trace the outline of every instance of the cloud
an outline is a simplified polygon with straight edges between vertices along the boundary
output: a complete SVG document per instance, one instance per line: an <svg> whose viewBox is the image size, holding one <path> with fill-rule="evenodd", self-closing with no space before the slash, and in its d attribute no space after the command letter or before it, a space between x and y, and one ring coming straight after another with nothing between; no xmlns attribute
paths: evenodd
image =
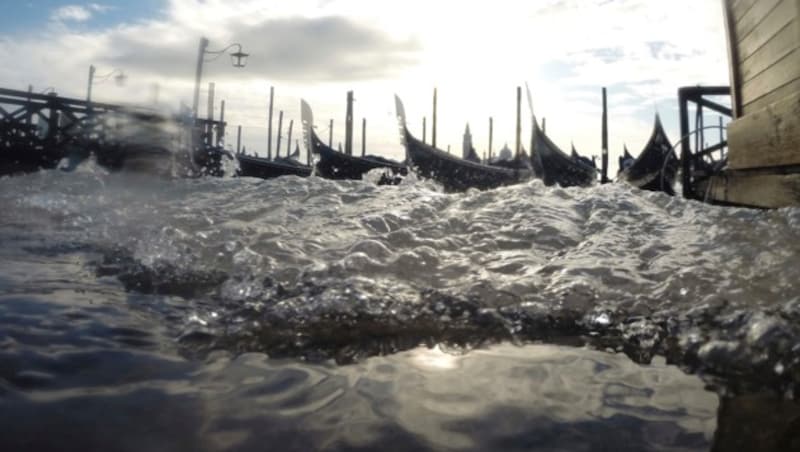
<svg viewBox="0 0 800 452"><path fill-rule="evenodd" d="M82 6L76 5L66 5L56 9L51 15L51 20L65 22L69 21L78 22L84 22L88 20L92 17L92 11Z"/></svg>
<svg viewBox="0 0 800 452"><path fill-rule="evenodd" d="M58 8L51 13L50 20L57 23L72 22L85 22L91 19L95 13L102 13L112 9L110 6L96 3L91 3L85 6L77 5L65 5Z"/></svg>
<svg viewBox="0 0 800 452"><path fill-rule="evenodd" d="M236 31L228 38L212 39L208 50L218 50L223 45L234 41L242 44L244 52L250 54L246 71L237 71L237 76L261 77L276 80L307 81L357 80L381 78L394 75L415 62L415 53L421 49L415 41L394 41L377 30L341 17L308 18L298 17L269 20L253 24L238 23L228 28ZM169 77L183 77L194 64L197 43L193 40L181 39L170 42L149 40L151 34L142 29L134 28L112 37L109 46L115 54L109 60L115 65ZM216 73L232 72L222 68L230 66L229 57L221 57L218 63L208 63L220 66Z"/></svg>

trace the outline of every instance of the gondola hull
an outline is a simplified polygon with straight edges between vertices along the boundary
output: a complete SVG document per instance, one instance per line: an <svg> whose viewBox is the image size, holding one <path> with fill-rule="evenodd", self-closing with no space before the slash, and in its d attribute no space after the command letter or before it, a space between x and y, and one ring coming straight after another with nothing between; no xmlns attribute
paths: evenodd
<svg viewBox="0 0 800 452"><path fill-rule="evenodd" d="M313 169L309 166L279 161L272 161L261 158L243 155L237 155L237 159L239 163L239 168L237 175L241 177L253 177L267 179L290 175L302 177L307 177L311 175Z"/></svg>
<svg viewBox="0 0 800 452"><path fill-rule="evenodd" d="M625 182L644 190L664 192L671 195L675 195L674 186L679 164L677 156L665 133L659 117L656 116L654 130L645 148L634 161L623 168L618 175L618 181ZM624 159L621 159L620 166L625 166Z"/></svg>
<svg viewBox="0 0 800 452"><path fill-rule="evenodd" d="M533 174L526 164L516 168L511 168L487 165L459 158L441 150L435 148L415 138L407 129L404 108L400 99L396 96L396 105L401 137L413 170L421 177L435 180L443 186L446 191L462 191L472 188L484 190L519 183L531 178Z"/></svg>
<svg viewBox="0 0 800 452"><path fill-rule="evenodd" d="M315 166L317 175L324 178L341 180L345 179L358 180L362 179L364 174L375 169L383 168L393 175L407 175L407 168L402 163L396 162L376 156L370 156L360 157L348 155L333 149L321 142L313 131L311 132L312 150L319 158Z"/></svg>
<svg viewBox="0 0 800 452"><path fill-rule="evenodd" d="M568 155L558 148L540 129L534 117L533 124L532 141L531 145L532 149L531 159L535 174L548 186L557 185L564 187L581 186L588 186L597 182L598 174L597 168L588 165Z"/></svg>
<svg viewBox="0 0 800 452"><path fill-rule="evenodd" d="M397 184L407 173L407 167L403 163L372 155L361 157L346 154L335 150L320 140L313 128L313 113L310 107L305 101L301 101L301 113L304 139L307 149L311 150L318 158L315 168L317 175L324 178L338 180L361 180L366 173L372 170L381 168L386 169L378 184Z"/></svg>

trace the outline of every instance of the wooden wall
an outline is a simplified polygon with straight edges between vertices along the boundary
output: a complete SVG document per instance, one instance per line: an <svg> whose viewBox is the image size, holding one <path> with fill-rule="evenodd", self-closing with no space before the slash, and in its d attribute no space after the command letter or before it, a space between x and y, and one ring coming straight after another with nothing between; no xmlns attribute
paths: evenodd
<svg viewBox="0 0 800 452"><path fill-rule="evenodd" d="M800 150L796 147L800 139L800 119L797 115L796 95L800 94L800 0L724 0L731 67L731 82L735 118L729 128L729 168L737 169L800 164Z"/></svg>

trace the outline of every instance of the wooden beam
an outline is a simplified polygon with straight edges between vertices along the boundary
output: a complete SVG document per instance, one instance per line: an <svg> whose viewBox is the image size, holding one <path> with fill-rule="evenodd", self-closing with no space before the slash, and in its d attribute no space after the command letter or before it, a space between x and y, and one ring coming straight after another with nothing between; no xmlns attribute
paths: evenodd
<svg viewBox="0 0 800 452"><path fill-rule="evenodd" d="M740 92L741 86L740 62L739 58L738 41L736 33L736 16L737 12L732 4L731 0L723 0L723 12L726 30L728 48L730 87L730 92L732 100L732 110L734 119L740 115L742 103ZM686 193L687 187L684 185L684 196ZM690 176L684 174L684 178ZM684 92L688 97L688 92Z"/></svg>
<svg viewBox="0 0 800 452"><path fill-rule="evenodd" d="M800 164L800 92L760 110L748 114L730 123L728 127L729 156L728 167L734 169L769 167Z"/></svg>
<svg viewBox="0 0 800 452"><path fill-rule="evenodd" d="M800 205L800 174L724 174L712 176L702 189L707 197L706 201L752 207L769 208L778 208Z"/></svg>

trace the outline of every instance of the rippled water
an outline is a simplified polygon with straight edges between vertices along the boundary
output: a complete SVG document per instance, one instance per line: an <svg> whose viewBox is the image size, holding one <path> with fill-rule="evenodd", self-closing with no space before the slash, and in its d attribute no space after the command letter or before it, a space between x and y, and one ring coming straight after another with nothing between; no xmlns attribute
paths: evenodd
<svg viewBox="0 0 800 452"><path fill-rule="evenodd" d="M800 445L800 410L794 402L800 377L800 209L760 211L715 207L613 184L589 189L547 188L537 181L490 191L444 194L435 184L409 178L399 186L288 177L272 180L211 178L174 180L105 172L87 165L72 173L51 171L0 180L0 423L14 428L0 439L0 450L662 450L789 450Z"/></svg>

